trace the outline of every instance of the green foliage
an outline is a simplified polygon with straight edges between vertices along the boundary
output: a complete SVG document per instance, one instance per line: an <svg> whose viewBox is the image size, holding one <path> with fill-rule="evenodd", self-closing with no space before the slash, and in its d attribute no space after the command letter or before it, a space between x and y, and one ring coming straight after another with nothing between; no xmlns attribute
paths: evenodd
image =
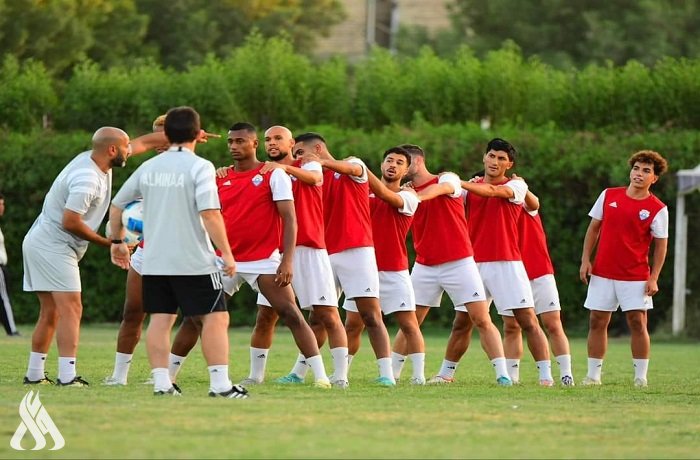
<svg viewBox="0 0 700 460"><path fill-rule="evenodd" d="M552 125L525 128L503 125L486 133L475 123L433 125L418 116L407 126L392 125L373 131L329 125L301 125L294 127L298 132L309 130L321 132L329 141L329 148L338 159L353 155L365 159L372 170L378 171L382 153L388 147L408 142L421 144L427 152L428 167L435 172L451 170L466 178L482 168L481 159L488 140L496 135L512 141L521 153L515 172L525 177L532 191L540 197L542 214L554 263L567 326L572 329L585 329L586 313L581 306L587 290L577 279L582 241L589 219L586 215L600 192L607 187L627 184L629 171L626 160L634 151L648 148L659 151L669 160L671 171L654 186L654 191L669 207L672 217L675 213L675 194L674 171L696 167L700 148L700 134L694 130L674 130L658 129L653 131L599 132L559 130ZM20 293L21 279L21 240L41 209L43 197L57 173L77 153L88 147L90 134L85 132L62 134L37 131L30 135L10 134L2 139L0 188L6 196L7 212L2 224L10 259L15 311L19 322L33 321L36 314L36 301L33 295ZM91 247L81 264L84 290L85 318L89 321L117 321L120 317L126 275L110 264L106 249ZM670 318L673 253L671 249L660 282L661 291L655 298L655 309L649 320L653 327ZM253 324L255 297L250 291L234 297L232 306L238 324ZM230 164L224 138L199 146L198 153L218 165ZM700 197L692 196L688 198L689 235L700 234ZM126 170L114 170L114 192L130 174L148 155L130 160ZM448 327L453 318L452 308L440 308L427 319L432 324ZM700 262L688 258L688 287L695 290L700 285ZM700 240L689 238L688 255L700 252ZM671 218L670 249L674 243L674 219ZM141 125L150 126L151 117Z"/></svg>
<svg viewBox="0 0 700 460"><path fill-rule="evenodd" d="M42 116L53 111L57 103L57 97L53 88L52 83L42 64L32 61L27 61L21 66L13 56L6 56L0 67L0 127L15 130L23 130L37 128L42 126Z"/></svg>

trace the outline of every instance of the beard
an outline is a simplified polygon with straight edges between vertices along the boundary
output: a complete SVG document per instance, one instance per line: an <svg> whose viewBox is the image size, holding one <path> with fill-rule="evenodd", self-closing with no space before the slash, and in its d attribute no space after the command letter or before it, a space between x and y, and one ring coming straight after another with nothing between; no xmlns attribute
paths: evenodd
<svg viewBox="0 0 700 460"><path fill-rule="evenodd" d="M120 153L115 158L111 160L111 166L113 167L117 167L121 168L125 167L126 163L126 156Z"/></svg>
<svg viewBox="0 0 700 460"><path fill-rule="evenodd" d="M273 156L268 153L268 158L272 161L278 162L288 156L290 154L287 152L282 152L280 151L277 155Z"/></svg>

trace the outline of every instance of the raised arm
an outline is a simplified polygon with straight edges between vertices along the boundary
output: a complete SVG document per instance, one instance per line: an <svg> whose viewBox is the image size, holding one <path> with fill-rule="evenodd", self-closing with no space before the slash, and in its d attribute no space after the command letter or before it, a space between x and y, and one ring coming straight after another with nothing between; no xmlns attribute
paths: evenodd
<svg viewBox="0 0 700 460"><path fill-rule="evenodd" d="M369 186L376 197L381 199L396 208L402 209L404 205L404 201L401 195L391 190L378 179L372 172L368 170L368 174Z"/></svg>
<svg viewBox="0 0 700 460"><path fill-rule="evenodd" d="M584 284L588 284L588 278L590 275L592 270L591 257L599 236L602 221L594 218L592 218L585 235L582 253L580 271L580 279Z"/></svg>
<svg viewBox="0 0 700 460"><path fill-rule="evenodd" d="M157 132L144 135L131 140L130 143L131 151L130 156L134 156L159 147L167 146L169 142L164 132Z"/></svg>
<svg viewBox="0 0 700 460"><path fill-rule="evenodd" d="M461 181L461 188L471 193L484 197L495 197L509 199L513 198L515 194L514 190L509 187L502 185L495 185L484 183L478 183L466 181Z"/></svg>
<svg viewBox="0 0 700 460"><path fill-rule="evenodd" d="M323 181L323 176L320 171L310 170L300 168L290 165L286 165L274 162L266 162L261 171L262 175L275 169L281 169L286 173L293 176L304 183L316 186L322 185Z"/></svg>
<svg viewBox="0 0 700 460"><path fill-rule="evenodd" d="M355 176L359 177L363 175L363 168L360 164L344 160L326 159L320 159L319 161L323 167L339 173L344 175Z"/></svg>

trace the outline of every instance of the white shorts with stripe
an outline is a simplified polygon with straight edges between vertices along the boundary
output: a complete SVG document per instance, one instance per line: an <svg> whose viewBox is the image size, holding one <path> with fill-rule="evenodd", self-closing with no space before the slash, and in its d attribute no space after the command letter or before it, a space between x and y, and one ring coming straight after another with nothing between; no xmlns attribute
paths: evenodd
<svg viewBox="0 0 700 460"><path fill-rule="evenodd" d="M24 291L33 292L41 291L56 292L81 292L81 282L78 264L79 259L74 250L67 246L57 250L57 248L48 249L34 242L29 235L24 241L22 246L24 271L23 286Z"/></svg>
<svg viewBox="0 0 700 460"><path fill-rule="evenodd" d="M347 299L352 299L356 297L364 297L379 298L379 277L376 262L374 247L361 247L348 249L344 251L330 255L330 260L334 276L337 298L343 291Z"/></svg>
<svg viewBox="0 0 700 460"><path fill-rule="evenodd" d="M530 284L533 295L536 315L561 310L559 295L554 275L550 274L547 274L530 281ZM501 316L513 316L512 311L504 311Z"/></svg>
<svg viewBox="0 0 700 460"><path fill-rule="evenodd" d="M653 308L653 301L651 296L645 295L646 281L626 281L616 280L600 277L595 275L591 275L588 287L587 297L584 304L585 308L591 310L613 312L619 307L623 312L637 310L649 310Z"/></svg>
<svg viewBox="0 0 700 460"><path fill-rule="evenodd" d="M299 304L302 309L312 309L313 305L337 307L337 294L330 259L326 249L320 249L301 246L297 246L294 253L292 286L298 299ZM257 298L257 305L271 306L269 302L260 292Z"/></svg>
<svg viewBox="0 0 700 460"><path fill-rule="evenodd" d="M499 314L503 315L510 310L525 308L534 308L534 302L533 295L529 280L524 266L522 261L498 261L494 262L485 262L477 263L478 268L486 290L487 302L493 301Z"/></svg>
<svg viewBox="0 0 700 460"><path fill-rule="evenodd" d="M258 275L269 274L275 275L281 261L281 257L278 250L277 250L268 258L255 261L243 262L236 262L236 266L237 272L233 277L229 277L222 272L222 279L224 291L227 295L231 296L238 291L244 282L248 283L256 292L260 292L257 282ZM223 263L221 258L217 256L217 264L221 267Z"/></svg>
<svg viewBox="0 0 700 460"><path fill-rule="evenodd" d="M415 296L410 276L407 269L402 271L379 271L379 299L381 308L384 315L388 315L400 311L415 311ZM358 312L357 307L354 300L346 299L342 307L348 311Z"/></svg>
<svg viewBox="0 0 700 460"><path fill-rule="evenodd" d="M411 277L416 299L416 305L434 307L440 307L443 291L447 293L453 303L455 310L466 312L465 304L473 302L486 300L485 289L473 257L468 257L462 259L432 266L423 265L416 262L411 273Z"/></svg>

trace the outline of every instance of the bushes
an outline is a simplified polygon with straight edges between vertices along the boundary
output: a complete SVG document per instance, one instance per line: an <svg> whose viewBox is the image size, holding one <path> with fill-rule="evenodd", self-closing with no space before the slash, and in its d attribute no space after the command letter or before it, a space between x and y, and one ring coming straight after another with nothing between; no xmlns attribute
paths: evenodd
<svg viewBox="0 0 700 460"><path fill-rule="evenodd" d="M417 143L425 148L429 168L433 171L452 170L466 177L482 168L481 159L487 142L491 137L500 136L512 141L521 153L516 172L526 178L532 191L540 197L544 222L556 271L565 317L569 328L585 328L586 313L581 306L585 296L585 286L577 280L582 240L589 221L587 214L598 195L605 187L628 184L627 158L634 152L644 148L657 150L667 157L672 171L696 166L700 149L700 133L693 130L658 130L647 132L593 132L560 130L551 125L526 129L508 125L485 133L474 123L434 126L417 116L409 126L387 126L379 130L348 129L330 125L309 125L296 128L321 132L329 141L329 148L337 158L353 155L364 158L373 171L377 172L382 152L388 147L406 142ZM2 139L0 188L6 196L7 212L2 221L10 262L15 312L20 323L36 319L37 307L35 296L21 293L21 240L41 208L43 197L57 173L77 153L87 147L91 134L83 132L60 134L37 132L30 135L11 134ZM125 274L110 264L107 251L98 247L91 247L81 265L84 289L85 319L94 321L119 320L123 301ZM656 309L650 317L651 325L670 317L672 292L675 197L676 186L673 174L669 173L654 186L654 191L669 207L672 215L668 258L660 282L661 291L655 298ZM253 296L249 293L233 298L234 324L253 324L255 312ZM230 163L224 138L199 146L198 153L218 165ZM688 196L689 235L700 235L700 196ZM136 158L129 161L126 170L114 170L114 192L143 159ZM452 308L441 308L428 318L434 324L449 325L453 317ZM700 287L698 263L688 258L688 289ZM700 252L700 239L690 237L688 254Z"/></svg>
<svg viewBox="0 0 700 460"><path fill-rule="evenodd" d="M20 65L16 58L8 55L2 62L0 69L0 128L15 130L27 130L42 127L42 115L52 113L57 103L57 98L53 88L51 79L42 64L30 61Z"/></svg>

